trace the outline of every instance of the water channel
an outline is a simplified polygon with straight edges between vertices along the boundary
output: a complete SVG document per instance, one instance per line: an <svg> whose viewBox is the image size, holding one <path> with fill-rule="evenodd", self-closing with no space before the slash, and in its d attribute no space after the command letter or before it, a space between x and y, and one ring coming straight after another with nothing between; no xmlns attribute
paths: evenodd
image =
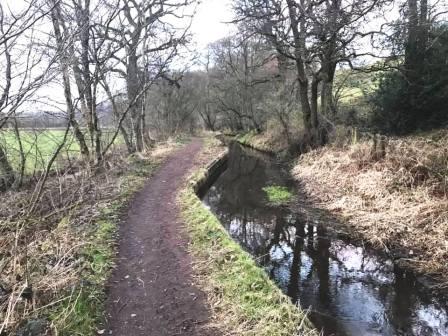
<svg viewBox="0 0 448 336"><path fill-rule="evenodd" d="M397 267L391 259L369 248L336 235L326 228L324 223L317 223L282 206L270 206L263 187L275 185L295 190L295 184L284 166L268 155L231 143L226 168L202 196L203 202L215 213L229 233L259 264L293 302L310 311L310 320L326 335L420 335L448 336L448 303L442 298L431 294L411 275Z"/></svg>

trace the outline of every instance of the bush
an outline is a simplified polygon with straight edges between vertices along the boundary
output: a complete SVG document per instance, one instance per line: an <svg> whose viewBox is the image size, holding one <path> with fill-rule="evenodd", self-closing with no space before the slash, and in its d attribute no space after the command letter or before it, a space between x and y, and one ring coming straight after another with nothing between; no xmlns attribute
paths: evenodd
<svg viewBox="0 0 448 336"><path fill-rule="evenodd" d="M379 82L379 86L372 98L374 109L372 124L378 131L395 134L404 134L419 130L443 127L448 121L447 105L448 99L448 69L446 65L448 60L448 25L433 28L429 44L431 46L425 54L425 62L418 71L418 75L408 76L405 67L400 67L396 70L382 73Z"/></svg>

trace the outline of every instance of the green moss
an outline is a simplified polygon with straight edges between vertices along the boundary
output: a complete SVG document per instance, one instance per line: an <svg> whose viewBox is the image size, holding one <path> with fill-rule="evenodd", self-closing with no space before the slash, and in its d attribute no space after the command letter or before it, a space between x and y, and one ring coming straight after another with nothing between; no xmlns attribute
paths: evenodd
<svg viewBox="0 0 448 336"><path fill-rule="evenodd" d="M214 311L218 311L221 316L215 316L220 329L224 330L230 334L266 336L317 335L304 312L295 306L291 302L269 278L266 274L238 244L232 240L219 221L208 209L204 207L194 192L193 187L196 182L205 176L203 170L197 172L190 181L189 185L181 194L182 213L191 237L190 249L195 259L202 289L206 291L211 302L215 302Z"/></svg>
<svg viewBox="0 0 448 336"><path fill-rule="evenodd" d="M266 194L268 198L269 202L275 205L282 205L286 204L292 200L293 196L293 195L288 189L288 188L280 186L274 186L276 185L272 186L264 187L263 190Z"/></svg>
<svg viewBox="0 0 448 336"><path fill-rule="evenodd" d="M236 136L236 140L241 143L247 145L251 144L251 143L256 135L258 133L254 130L252 130L244 134Z"/></svg>

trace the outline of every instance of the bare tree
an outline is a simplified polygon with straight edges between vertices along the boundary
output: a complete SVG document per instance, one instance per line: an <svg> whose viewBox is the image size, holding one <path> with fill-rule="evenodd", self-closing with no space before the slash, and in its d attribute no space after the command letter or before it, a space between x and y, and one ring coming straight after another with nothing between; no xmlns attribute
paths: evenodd
<svg viewBox="0 0 448 336"><path fill-rule="evenodd" d="M128 103L128 109L132 126L129 133L131 137L133 146L132 151L140 151L144 149L147 132L145 120L145 93L153 82L167 71L168 66L177 54L180 47L187 42L188 32L188 27L180 30L174 28L170 20L183 18L187 19L188 15L180 13L182 8L186 8L196 1L166 0L162 1L146 0L121 0L121 12L118 17L118 25L109 28L105 33L105 38L112 40L123 48L125 55L115 55L114 57L120 64L109 70L120 75L125 80Z"/></svg>
<svg viewBox="0 0 448 336"><path fill-rule="evenodd" d="M199 107L198 111L200 116L203 121L205 126L208 130L215 131L218 115L217 111L213 103L212 91L213 89L211 80L213 69L211 69L211 53L209 49L205 59L204 66L204 72L199 73L203 77L199 84L199 88L202 93L200 98Z"/></svg>
<svg viewBox="0 0 448 336"><path fill-rule="evenodd" d="M186 72L188 73L171 73L169 77L162 78L156 82L148 92L146 109L149 120L148 126L150 130L154 130L160 138L165 138L168 136L175 135L181 132L193 132L197 126L197 113L200 108L202 91L198 90L200 83L203 79L198 73Z"/></svg>
<svg viewBox="0 0 448 336"><path fill-rule="evenodd" d="M230 123L229 127L239 130L251 128L261 131L266 118L266 114L264 110L262 102L269 87L269 83L278 72L272 71L271 66L275 61L272 56L272 50L264 43L258 39L244 36L233 36L222 40L215 43L211 46L214 59L214 71L213 75L217 77L214 81L215 91L215 100L219 109L228 116Z"/></svg>
<svg viewBox="0 0 448 336"><path fill-rule="evenodd" d="M17 123L17 116L19 108L43 85L49 80L49 71L54 60L50 60L47 65L42 64L42 55L35 49L34 25L42 19L48 12L41 13L42 8L38 1L30 1L19 12L14 12L0 5L0 57L4 59L0 60L0 74L2 78L0 85L0 130L12 125L19 144L20 162L18 185L22 182L25 160L25 156ZM8 188L16 181L15 171L9 161L7 153L0 144L0 189Z"/></svg>
<svg viewBox="0 0 448 336"><path fill-rule="evenodd" d="M84 135L76 118L76 106L73 100L70 76L70 66L72 63L72 58L74 51L74 35L66 25L62 14L60 1L56 0L51 0L52 11L51 12L51 18L53 26L54 34L57 50L58 60L63 80L64 94L67 110L67 115L70 122L79 145L82 156L88 161L90 152Z"/></svg>
<svg viewBox="0 0 448 336"><path fill-rule="evenodd" d="M280 54L294 62L297 77L299 96L304 126L307 132L308 140L311 144L322 144L325 140L325 131L319 115L328 115L332 108L332 86L337 65L345 62L350 64L358 57L364 54L357 52L355 45L361 39L376 32L359 28L366 19L370 13L385 2L378 0L371 0L367 1L353 0L344 2L339 0L326 1L306 0L240 0L236 7L240 22L244 22L246 28L256 33L263 35L275 48ZM319 110L319 94L321 98L321 105Z"/></svg>

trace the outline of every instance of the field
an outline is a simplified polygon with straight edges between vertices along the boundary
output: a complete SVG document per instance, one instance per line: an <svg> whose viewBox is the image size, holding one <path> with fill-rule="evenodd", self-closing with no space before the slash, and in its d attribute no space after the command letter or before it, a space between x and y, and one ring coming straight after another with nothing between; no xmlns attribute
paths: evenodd
<svg viewBox="0 0 448 336"><path fill-rule="evenodd" d="M30 174L45 169L47 163L49 159L63 140L64 134L64 130L60 129L56 129L38 130L40 129L26 130L21 129L20 134L21 142L26 159L25 166L25 173ZM4 149L11 164L15 170L19 170L21 161L20 154L20 144L13 130L2 130L0 133L0 144ZM55 163L55 168L59 167L65 162L73 160L79 157L79 146L71 132L66 143ZM103 132L103 142L107 142L112 136L112 132ZM121 139L118 137L116 143L122 143Z"/></svg>
<svg viewBox="0 0 448 336"><path fill-rule="evenodd" d="M365 95L374 92L378 88L378 84L377 79L370 74L371 73L358 72L347 69L341 69L336 72L334 88L334 93L340 99L341 103L345 103L348 104L363 98L365 98Z"/></svg>

